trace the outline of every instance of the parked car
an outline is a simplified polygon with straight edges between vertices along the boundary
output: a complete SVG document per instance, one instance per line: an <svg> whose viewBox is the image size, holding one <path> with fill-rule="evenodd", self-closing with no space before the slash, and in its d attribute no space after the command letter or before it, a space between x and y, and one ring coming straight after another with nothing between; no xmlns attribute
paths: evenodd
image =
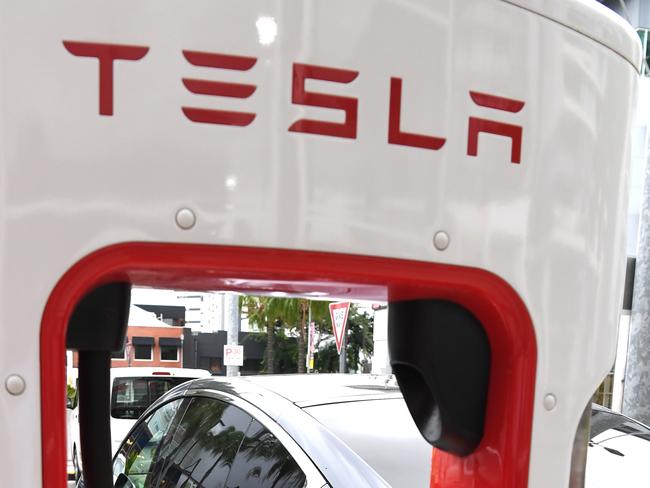
<svg viewBox="0 0 650 488"><path fill-rule="evenodd" d="M113 453L117 450L125 436L148 407L164 394L177 386L192 379L209 377L210 373L203 369L132 367L130 368L112 368L110 377L111 387L111 433ZM68 433L68 479L79 479L81 471L81 463L79 445L78 402L77 397L68 397L67 423Z"/></svg>
<svg viewBox="0 0 650 488"><path fill-rule="evenodd" d="M280 375L201 379L186 383L168 393L154 404L133 428L115 455L113 462L113 475L116 488L175 488L191 486L257 488L283 487L287 488L358 487L428 487L433 451L419 433L394 382L368 375ZM586 488L609 488L646 486L645 466L650 456L650 429L624 416L595 405L592 411L592 427L588 450Z"/></svg>
<svg viewBox="0 0 650 488"><path fill-rule="evenodd" d="M649 485L648 476L648 463L650 459L650 428L634 420L605 408L597 405L592 405L591 432L588 451L585 488L612 488L616 487L633 488L644 488Z"/></svg>
<svg viewBox="0 0 650 488"><path fill-rule="evenodd" d="M428 486L431 460L431 448L419 433L395 384L369 375L317 375L257 376L193 381L175 389L157 402L131 431L114 458L113 468L115 487L145 487L226 486L253 487L320 488L328 484L334 487Z"/></svg>

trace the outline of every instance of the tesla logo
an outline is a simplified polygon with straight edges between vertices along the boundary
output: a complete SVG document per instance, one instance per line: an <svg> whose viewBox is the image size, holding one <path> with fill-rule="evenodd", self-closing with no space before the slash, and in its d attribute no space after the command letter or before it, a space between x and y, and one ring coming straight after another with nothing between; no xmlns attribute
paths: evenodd
<svg viewBox="0 0 650 488"><path fill-rule="evenodd" d="M392 144L404 145L434 150L439 150L444 144L446 140L444 138L411 133L401 131L400 127L401 113L402 79L398 78L391 78L390 89L389 125L388 136L388 142Z"/></svg>
<svg viewBox="0 0 650 488"><path fill-rule="evenodd" d="M342 137L356 139L357 125L358 99L354 98L329 95L317 93L310 93L305 90L305 80L309 78L347 84L355 80L359 73L355 71L295 63L293 69L292 103L343 110L345 114L345 120L342 124L337 123L305 119L301 119L295 122L289 127L289 131Z"/></svg>
<svg viewBox="0 0 650 488"><path fill-rule="evenodd" d="M291 100L292 104L324 108L344 112L344 121L339 123L312 119L298 119L288 127L288 131L293 132L353 139L357 138L359 103L358 98L306 91L306 80L311 79L347 85L353 83L359 76L359 71L298 63L292 65L292 91ZM150 47L115 44L63 41L64 48L74 56L98 59L99 68L99 115L113 116L114 78L114 61L140 61L148 52ZM403 79L391 76L388 89L389 105L387 143L436 151L443 148L447 139L440 135L411 133L402 130L402 101ZM467 156L478 156L480 133L502 137L510 143L510 163L520 164L523 132L523 126L470 115L468 121L467 144ZM238 55L183 50L182 55L190 66L242 72L253 70L258 58ZM186 77L181 80L185 88L193 94L242 99L248 99L256 93L257 86L252 84L208 80ZM258 114L246 111L222 110L182 106L181 111L191 122L244 127L250 125ZM476 106L514 115L522 110L526 102L490 94L470 91L468 95Z"/></svg>
<svg viewBox="0 0 650 488"><path fill-rule="evenodd" d="M63 42L66 49L75 56L97 58L99 62L99 114L113 116L113 69L115 60L123 60L136 61L141 59L150 51L148 47L96 43L68 41Z"/></svg>
<svg viewBox="0 0 650 488"><path fill-rule="evenodd" d="M198 94L237 98L248 98L257 90L255 85L183 78L183 84L191 93ZM242 71L249 71L255 64L258 59L249 57L190 51L185 50L183 54L186 60L191 64L195 66ZM187 118L195 122L240 126L246 126L252 123L256 116L254 113L239 112L182 107L183 112Z"/></svg>

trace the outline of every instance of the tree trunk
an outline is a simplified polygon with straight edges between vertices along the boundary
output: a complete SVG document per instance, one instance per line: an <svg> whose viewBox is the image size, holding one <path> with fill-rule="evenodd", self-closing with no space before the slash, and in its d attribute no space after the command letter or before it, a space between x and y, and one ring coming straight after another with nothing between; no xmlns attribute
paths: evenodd
<svg viewBox="0 0 650 488"><path fill-rule="evenodd" d="M298 373L305 373L306 353L306 341L305 337L306 329L306 320L308 308L308 302L305 300L300 300L300 325L298 341Z"/></svg>
<svg viewBox="0 0 650 488"><path fill-rule="evenodd" d="M271 322L267 324L267 335L266 358L266 370L267 374L274 374L274 358L275 336L275 322Z"/></svg>

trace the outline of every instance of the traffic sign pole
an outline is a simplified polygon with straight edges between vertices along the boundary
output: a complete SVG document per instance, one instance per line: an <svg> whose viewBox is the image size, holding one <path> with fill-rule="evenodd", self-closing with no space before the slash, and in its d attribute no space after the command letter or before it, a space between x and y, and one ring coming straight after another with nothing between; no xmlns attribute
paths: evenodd
<svg viewBox="0 0 650 488"><path fill-rule="evenodd" d="M345 331L344 330L343 336L341 340L341 348L339 352L339 373L346 373L347 366L346 361L346 347L347 343Z"/></svg>
<svg viewBox="0 0 650 488"><path fill-rule="evenodd" d="M227 343L234 346L238 345L240 327L239 326L239 303L238 295L234 293L224 293L224 299L223 303L224 309L224 317L226 322L227 338ZM226 366L226 376L239 376L239 366L233 365L225 365L225 355L224 358L224 366Z"/></svg>

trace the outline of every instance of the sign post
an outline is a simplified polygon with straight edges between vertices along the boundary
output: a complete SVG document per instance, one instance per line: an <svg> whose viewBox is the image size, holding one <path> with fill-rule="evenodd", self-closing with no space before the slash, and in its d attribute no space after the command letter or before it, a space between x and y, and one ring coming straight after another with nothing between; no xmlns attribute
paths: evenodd
<svg viewBox="0 0 650 488"><path fill-rule="evenodd" d="M338 353L340 357L339 368L340 373L346 373L345 335L345 333L350 303L348 302L341 302L339 303L333 303L329 304L330 315Z"/></svg>
<svg viewBox="0 0 650 488"><path fill-rule="evenodd" d="M224 326L227 332L227 346L236 346L239 342L240 322L239 299L237 294L228 292L222 295L222 302L224 322ZM241 358L241 363L237 364L233 363L229 365L225 362L226 356L224 353L224 366L226 366L226 375L230 377L233 376L239 376L239 367L243 365L243 349L242 347Z"/></svg>
<svg viewBox="0 0 650 488"><path fill-rule="evenodd" d="M306 367L308 374L314 367L314 363L315 341L315 323L310 321L308 329L308 340L306 360Z"/></svg>

